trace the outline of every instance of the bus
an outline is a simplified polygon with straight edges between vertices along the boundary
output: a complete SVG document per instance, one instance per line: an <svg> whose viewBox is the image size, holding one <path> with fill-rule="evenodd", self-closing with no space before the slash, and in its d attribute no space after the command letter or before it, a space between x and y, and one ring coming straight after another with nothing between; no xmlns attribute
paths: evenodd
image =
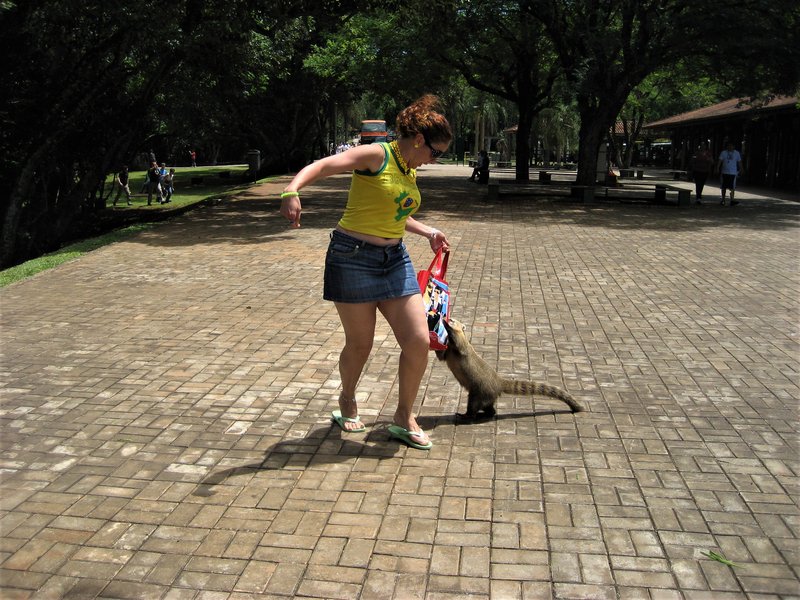
<svg viewBox="0 0 800 600"><path fill-rule="evenodd" d="M388 134L387 125L385 120L363 120L361 123L360 144L367 144L375 142L385 142L388 138Z"/></svg>

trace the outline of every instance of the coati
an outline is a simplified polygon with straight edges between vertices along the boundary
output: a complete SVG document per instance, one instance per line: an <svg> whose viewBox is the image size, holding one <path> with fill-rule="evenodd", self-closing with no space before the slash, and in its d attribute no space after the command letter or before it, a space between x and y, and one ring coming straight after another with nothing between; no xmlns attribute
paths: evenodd
<svg viewBox="0 0 800 600"><path fill-rule="evenodd" d="M557 399L566 403L574 413L584 410L568 392L554 386L540 382L508 379L502 377L483 360L476 352L466 336L463 324L454 319L444 322L448 335L447 350L436 350L437 359L445 361L458 382L468 391L468 400L466 416L474 420L482 410L488 418L494 416L496 411L495 407L498 397L503 393L522 395L541 395Z"/></svg>

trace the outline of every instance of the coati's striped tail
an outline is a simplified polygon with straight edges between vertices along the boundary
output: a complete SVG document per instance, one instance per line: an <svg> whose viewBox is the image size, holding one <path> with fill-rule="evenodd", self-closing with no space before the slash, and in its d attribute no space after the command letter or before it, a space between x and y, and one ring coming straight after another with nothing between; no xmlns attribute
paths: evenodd
<svg viewBox="0 0 800 600"><path fill-rule="evenodd" d="M545 383L539 382L521 380L502 379L503 386L502 391L507 394L532 396L539 395L554 398L563 401L571 408L572 412L579 412L584 411L582 407L569 393L562 389Z"/></svg>

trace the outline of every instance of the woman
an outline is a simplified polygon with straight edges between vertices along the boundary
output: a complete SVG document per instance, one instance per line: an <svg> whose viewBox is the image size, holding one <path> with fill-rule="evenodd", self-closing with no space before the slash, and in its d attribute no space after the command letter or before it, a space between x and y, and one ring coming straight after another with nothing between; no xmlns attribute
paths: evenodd
<svg viewBox="0 0 800 600"><path fill-rule="evenodd" d="M696 204L701 204L704 186L712 169L714 161L707 143L703 143L698 148L691 160L691 165L692 175L695 183L696 191Z"/></svg>
<svg viewBox="0 0 800 600"><path fill-rule="evenodd" d="M339 398L339 410L333 412L333 420L346 432L365 431L358 415L356 387L372 347L378 310L387 320L401 348L399 367L399 401L389 431L392 436L415 448L428 449L433 445L416 421L412 410L427 363L429 348L427 320L414 269L402 239L405 232L428 237L432 251L450 247L445 235L411 217L420 207L420 194L416 184L416 167L433 162L446 151L452 139L452 131L445 117L437 111L438 98L427 94L400 112L396 121L398 139L390 143L376 143L359 146L314 162L300 170L282 194L281 214L296 227L300 227L301 207L299 190L319 179L346 171L354 171L344 214L332 233L326 259L323 298L334 302L345 332L345 345L340 356L339 369L343 388Z"/></svg>

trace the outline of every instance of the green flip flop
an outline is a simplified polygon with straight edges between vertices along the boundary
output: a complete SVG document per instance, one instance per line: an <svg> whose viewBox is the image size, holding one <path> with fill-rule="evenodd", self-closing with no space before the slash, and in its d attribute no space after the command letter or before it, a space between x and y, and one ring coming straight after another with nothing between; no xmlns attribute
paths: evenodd
<svg viewBox="0 0 800 600"><path fill-rule="evenodd" d="M424 445L414 441L412 436L416 434L425 433L421 430L412 432L400 426L392 424L387 428L391 437L399 440L413 448L424 450L430 449L433 445L430 440Z"/></svg>
<svg viewBox="0 0 800 600"><path fill-rule="evenodd" d="M343 417L340 410L335 410L331 412L332 417L332 421L338 424L341 429L347 433L352 433L363 432L367 429L363 425L359 428L351 429L346 429L344 425L345 422L359 422L360 420L358 416L353 418L347 417Z"/></svg>

